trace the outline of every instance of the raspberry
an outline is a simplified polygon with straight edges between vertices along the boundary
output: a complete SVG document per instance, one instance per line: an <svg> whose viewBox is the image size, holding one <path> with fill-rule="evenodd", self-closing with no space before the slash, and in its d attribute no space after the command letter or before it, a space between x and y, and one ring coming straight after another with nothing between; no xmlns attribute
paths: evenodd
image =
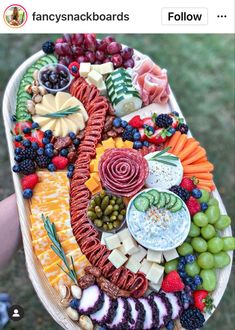
<svg viewBox="0 0 235 330"><path fill-rule="evenodd" d="M35 187L39 180L38 176L35 172L34 174L27 175L23 177L21 181L22 187L23 190L28 189L33 189Z"/></svg>
<svg viewBox="0 0 235 330"><path fill-rule="evenodd" d="M65 168L66 168L66 167L68 164L68 159L66 157L60 156L56 156L52 158L52 162L56 167L57 169L61 170Z"/></svg>
<svg viewBox="0 0 235 330"><path fill-rule="evenodd" d="M189 177L184 177L181 182L180 185L183 188L190 192L195 188L196 188L196 187L192 179L188 178Z"/></svg>
<svg viewBox="0 0 235 330"><path fill-rule="evenodd" d="M143 127L143 120L139 117L141 116L137 116L133 117L129 122L129 126L130 125L135 128L139 128Z"/></svg>
<svg viewBox="0 0 235 330"><path fill-rule="evenodd" d="M186 200L186 204L189 210L191 216L192 216L201 211L201 206L197 199L192 196L190 196L188 200L187 202Z"/></svg>
<svg viewBox="0 0 235 330"><path fill-rule="evenodd" d="M164 278L162 284L161 289L166 292L175 292L182 291L184 288L184 284L181 279L177 271L174 270L174 271L169 272Z"/></svg>

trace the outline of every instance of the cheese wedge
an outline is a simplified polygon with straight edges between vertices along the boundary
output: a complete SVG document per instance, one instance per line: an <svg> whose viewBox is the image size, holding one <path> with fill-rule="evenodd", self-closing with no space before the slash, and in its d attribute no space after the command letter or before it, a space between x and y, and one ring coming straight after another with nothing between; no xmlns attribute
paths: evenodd
<svg viewBox="0 0 235 330"><path fill-rule="evenodd" d="M64 137L71 131L72 131L71 129L64 118L62 118L60 119L61 125L61 134L59 134L63 137Z"/></svg>
<svg viewBox="0 0 235 330"><path fill-rule="evenodd" d="M84 119L82 113L76 112L78 113L74 113L74 114L69 116L69 119L75 123L77 127L77 130L83 130L85 128L85 124Z"/></svg>
<svg viewBox="0 0 235 330"><path fill-rule="evenodd" d="M43 96L42 100L41 105L50 110L52 111L50 112L55 112L56 110L55 96L52 94L47 94ZM37 110L37 105L35 106L36 110Z"/></svg>
<svg viewBox="0 0 235 330"><path fill-rule="evenodd" d="M63 105L70 97L71 99L71 94L64 92L58 92L55 97L56 110L58 111L62 109L63 109Z"/></svg>
<svg viewBox="0 0 235 330"><path fill-rule="evenodd" d="M50 118L50 121L45 124L41 127L41 130L45 132L47 130L51 130L53 131L56 125L57 121L57 119L54 119Z"/></svg>
<svg viewBox="0 0 235 330"><path fill-rule="evenodd" d="M46 125L51 119L52 118L43 117L39 115L36 115L32 117L33 121L38 123L40 127L41 126Z"/></svg>
<svg viewBox="0 0 235 330"><path fill-rule="evenodd" d="M57 119L55 128L54 128L53 132L54 136L60 136L61 132L61 119Z"/></svg>
<svg viewBox="0 0 235 330"><path fill-rule="evenodd" d="M80 102L77 98L73 97L72 97L67 101L65 102L62 109L64 109L70 107L78 106L79 108L78 112L82 114L85 122L86 121L88 120L88 116L87 112L84 107L82 103L83 102Z"/></svg>

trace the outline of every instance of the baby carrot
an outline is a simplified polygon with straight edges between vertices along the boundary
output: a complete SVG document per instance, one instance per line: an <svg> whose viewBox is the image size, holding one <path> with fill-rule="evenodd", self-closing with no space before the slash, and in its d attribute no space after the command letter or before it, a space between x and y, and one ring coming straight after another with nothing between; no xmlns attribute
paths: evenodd
<svg viewBox="0 0 235 330"><path fill-rule="evenodd" d="M171 153L175 145L179 139L181 135L181 134L178 130L169 140L169 142L167 146L172 148L168 151Z"/></svg>
<svg viewBox="0 0 235 330"><path fill-rule="evenodd" d="M181 150L183 149L185 144L187 140L187 136L186 134L182 134L179 139L172 151L173 154L178 155Z"/></svg>
<svg viewBox="0 0 235 330"><path fill-rule="evenodd" d="M198 142L197 141L194 141L189 143L187 141L186 145L187 144L183 149L178 155L178 157L181 159L179 160L183 160L191 154L189 153L192 153L198 145Z"/></svg>

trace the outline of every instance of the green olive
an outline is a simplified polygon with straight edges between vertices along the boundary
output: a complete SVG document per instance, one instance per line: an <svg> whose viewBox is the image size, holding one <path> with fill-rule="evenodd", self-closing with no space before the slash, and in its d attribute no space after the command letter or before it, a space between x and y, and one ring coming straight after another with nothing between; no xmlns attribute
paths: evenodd
<svg viewBox="0 0 235 330"><path fill-rule="evenodd" d="M116 204L120 205L122 202L122 198L121 197L117 198L116 203Z"/></svg>
<svg viewBox="0 0 235 330"><path fill-rule="evenodd" d="M111 230L113 229L113 225L110 221L110 223L108 223L108 229Z"/></svg>
<svg viewBox="0 0 235 330"><path fill-rule="evenodd" d="M101 209L103 210L107 209L106 208L109 204L109 196L105 196L102 201L101 204Z"/></svg>
<svg viewBox="0 0 235 330"><path fill-rule="evenodd" d="M109 222L110 220L110 218L108 216L104 215L102 219L103 219L104 222Z"/></svg>
<svg viewBox="0 0 235 330"><path fill-rule="evenodd" d="M111 200L110 203L110 205L115 205L116 202L113 200Z"/></svg>
<svg viewBox="0 0 235 330"><path fill-rule="evenodd" d="M101 212L102 211L100 207L101 206L96 206L95 209L96 214L97 212Z"/></svg>
<svg viewBox="0 0 235 330"><path fill-rule="evenodd" d="M119 221L114 221L113 223L113 227L116 228L118 228L120 225Z"/></svg>
<svg viewBox="0 0 235 330"><path fill-rule="evenodd" d="M103 228L106 232L108 230L108 226L105 222L105 224L103 224Z"/></svg>
<svg viewBox="0 0 235 330"><path fill-rule="evenodd" d="M126 210L124 209L123 208L120 212L121 215L125 216L126 214Z"/></svg>
<svg viewBox="0 0 235 330"><path fill-rule="evenodd" d="M119 212L117 211L113 211L111 215L114 216L118 216L119 214Z"/></svg>
<svg viewBox="0 0 235 330"><path fill-rule="evenodd" d="M96 205L96 204L95 200L91 200L90 205L90 207L95 207Z"/></svg>
<svg viewBox="0 0 235 330"><path fill-rule="evenodd" d="M94 197L94 202L95 200L96 205L100 205L101 203L101 199L100 195L98 195Z"/></svg>
<svg viewBox="0 0 235 330"><path fill-rule="evenodd" d="M118 216L118 220L122 221L124 217L123 215L119 214Z"/></svg>
<svg viewBox="0 0 235 330"><path fill-rule="evenodd" d="M94 224L98 227L102 227L103 224L101 220L97 219L94 221Z"/></svg>
<svg viewBox="0 0 235 330"><path fill-rule="evenodd" d="M115 216L111 216L110 219L110 221L114 221L118 218Z"/></svg>
<svg viewBox="0 0 235 330"><path fill-rule="evenodd" d="M119 205L117 204L114 205L114 210L117 211L119 210Z"/></svg>
<svg viewBox="0 0 235 330"><path fill-rule="evenodd" d="M91 211L88 211L87 214L88 218L90 218L92 220L96 219L97 216L95 212Z"/></svg>
<svg viewBox="0 0 235 330"><path fill-rule="evenodd" d="M113 207L114 206L111 205L107 206L107 207L104 211L104 215L110 215L113 211Z"/></svg>
<svg viewBox="0 0 235 330"><path fill-rule="evenodd" d="M116 201L117 197L116 196L112 196L112 200Z"/></svg>
<svg viewBox="0 0 235 330"><path fill-rule="evenodd" d="M103 189L100 193L100 197L103 198L106 196L106 193Z"/></svg>

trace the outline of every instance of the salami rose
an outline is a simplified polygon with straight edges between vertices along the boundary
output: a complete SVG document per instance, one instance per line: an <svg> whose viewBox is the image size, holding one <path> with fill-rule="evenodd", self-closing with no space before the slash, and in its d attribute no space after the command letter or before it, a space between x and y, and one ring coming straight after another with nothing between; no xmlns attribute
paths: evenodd
<svg viewBox="0 0 235 330"><path fill-rule="evenodd" d="M131 197L135 195L144 185L146 179L148 175L148 166L147 162L143 156L137 151L133 149L108 149L102 156L99 163L99 173L102 183L105 188L111 192L120 196Z"/></svg>

